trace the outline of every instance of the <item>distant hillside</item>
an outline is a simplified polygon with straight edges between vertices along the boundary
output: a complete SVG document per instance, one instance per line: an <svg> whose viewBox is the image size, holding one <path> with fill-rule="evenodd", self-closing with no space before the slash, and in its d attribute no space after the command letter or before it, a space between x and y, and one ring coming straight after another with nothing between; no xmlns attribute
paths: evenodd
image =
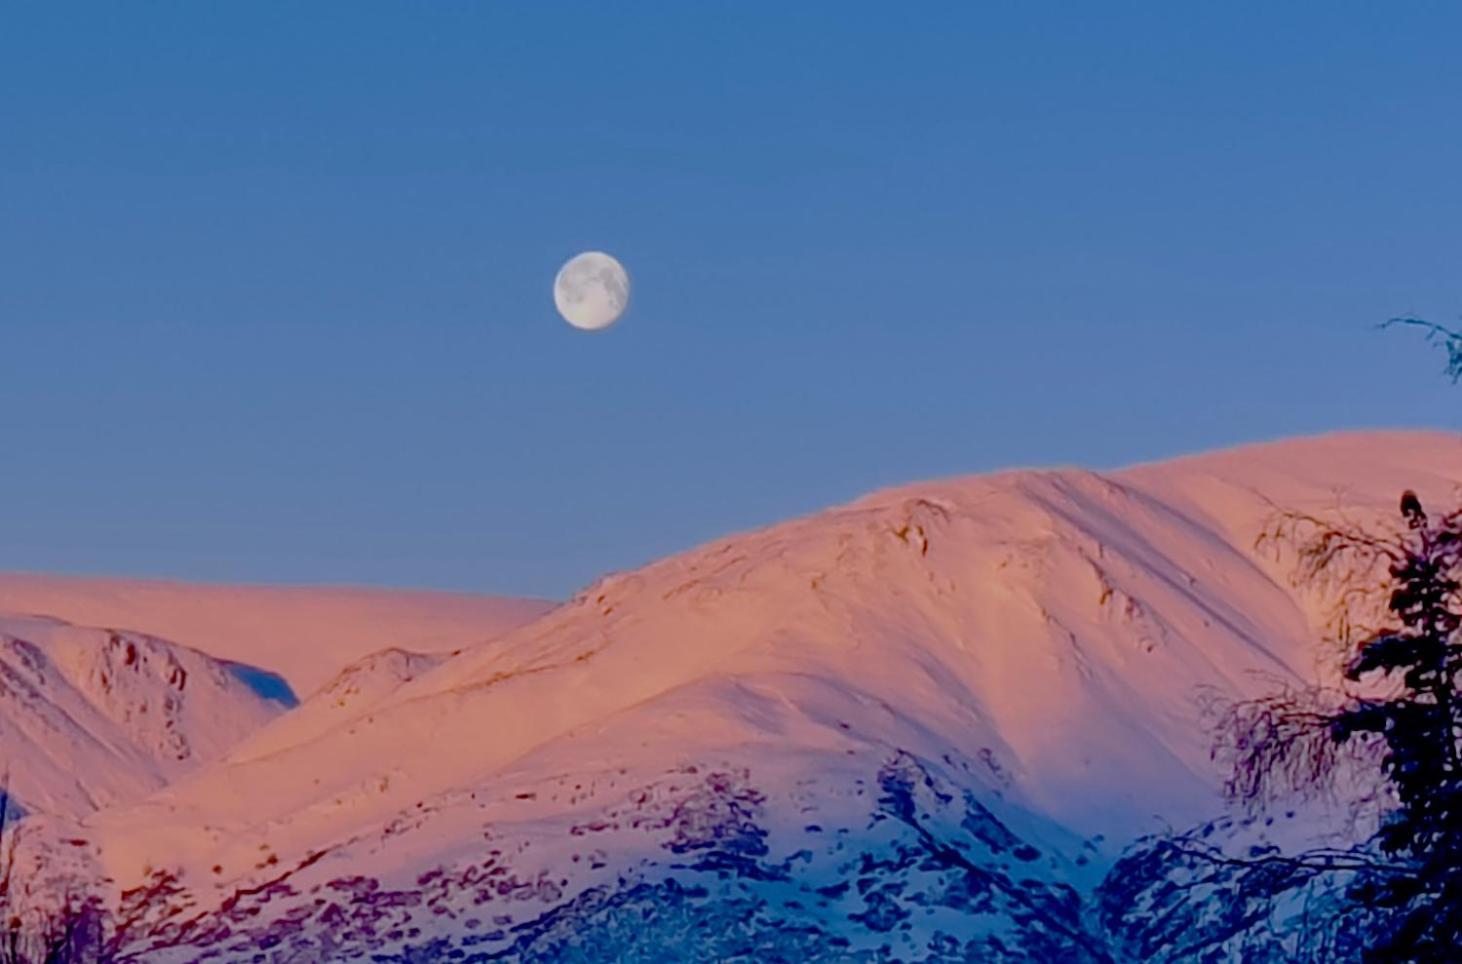
<svg viewBox="0 0 1462 964"><path fill-rule="evenodd" d="M49 618L19 617L0 614L0 763L5 787L24 811L79 816L103 806L133 801L200 765L213 760L286 709L280 702L261 697L228 665L189 648L144 635L78 627Z"/></svg>
<svg viewBox="0 0 1462 964"><path fill-rule="evenodd" d="M10 573L0 575L0 612L43 614L81 625L133 630L183 642L219 658L266 669L282 676L302 699L347 665L382 648L403 647L418 651L445 651L485 640L526 623L552 608L546 601L441 592L331 587L232 586L146 580L91 578Z"/></svg>

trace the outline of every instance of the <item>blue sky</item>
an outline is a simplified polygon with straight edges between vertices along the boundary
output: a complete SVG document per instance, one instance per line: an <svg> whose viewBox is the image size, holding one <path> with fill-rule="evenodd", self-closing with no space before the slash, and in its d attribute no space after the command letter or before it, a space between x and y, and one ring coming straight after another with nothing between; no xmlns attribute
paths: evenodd
<svg viewBox="0 0 1462 964"><path fill-rule="evenodd" d="M1257 439L1365 426L1457 426L1462 400L1418 338L1371 327L1398 312L1452 321L1462 312L1462 238L1461 9L1448 4L829 4L151 3L6 5L0 27L0 567L223 580L377 583L562 596L601 573L902 481L1026 464L1113 465ZM590 247L615 253L635 279L631 313L609 334L584 336L556 320L548 287L561 260Z"/></svg>

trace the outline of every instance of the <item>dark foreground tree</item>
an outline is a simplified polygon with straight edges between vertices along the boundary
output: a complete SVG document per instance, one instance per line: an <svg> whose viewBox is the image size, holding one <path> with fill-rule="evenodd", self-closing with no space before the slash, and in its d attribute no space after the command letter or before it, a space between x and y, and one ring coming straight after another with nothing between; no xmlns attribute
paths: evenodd
<svg viewBox="0 0 1462 964"><path fill-rule="evenodd" d="M1104 887L1109 925L1164 953L1173 940L1269 960L1462 961L1462 690L1462 510L1430 516L1415 494L1407 491L1392 522L1368 525L1299 513L1281 513L1259 542L1295 553L1297 581L1329 594L1336 604L1337 672L1333 683L1303 687L1280 685L1260 699L1215 704L1218 710L1215 756L1229 768L1225 792L1242 814L1181 833L1150 839L1124 856ZM1263 828L1275 819L1274 803L1293 796L1335 798L1336 791L1350 799L1364 840L1355 846L1286 853L1267 841ZM1447 355L1446 374L1462 382L1462 333L1418 318L1397 317L1380 326L1418 329ZM1139 902L1149 912L1134 919L1130 909Z"/></svg>
<svg viewBox="0 0 1462 964"><path fill-rule="evenodd" d="M1258 806L1287 794L1322 789L1350 762L1373 760L1382 779L1381 817L1373 838L1350 850L1233 858L1213 852L1209 858L1253 866L1258 862L1318 873L1351 875L1344 897L1367 911L1364 958L1381 961L1455 961L1462 946L1462 674L1462 510L1429 517L1413 492L1402 495L1399 524L1381 531L1300 514L1284 514L1266 534L1266 540L1286 544L1297 552L1299 578L1334 591L1339 607L1343 683L1331 689L1288 690L1226 707L1217 751L1232 768L1227 790L1232 800Z"/></svg>

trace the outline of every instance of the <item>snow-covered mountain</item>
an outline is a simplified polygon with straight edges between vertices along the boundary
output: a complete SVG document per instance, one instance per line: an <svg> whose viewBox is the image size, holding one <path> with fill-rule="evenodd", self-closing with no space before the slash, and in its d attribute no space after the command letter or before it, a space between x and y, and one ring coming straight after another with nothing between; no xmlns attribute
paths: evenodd
<svg viewBox="0 0 1462 964"><path fill-rule="evenodd" d="M443 592L332 587L287 587L195 584L164 581L0 573L0 612L43 614L80 625L124 628L182 642L222 659L265 669L282 676L301 698L329 680L345 665L383 648L404 647L418 651L441 652L478 642L522 625L553 607L547 601Z"/></svg>
<svg viewBox="0 0 1462 964"><path fill-rule="evenodd" d="M262 697L229 666L195 650L146 635L72 626L54 618L0 615L0 764L9 774L3 784L23 810L78 816L100 807L136 800L193 768L216 759L241 739L284 711L282 703Z"/></svg>
<svg viewBox="0 0 1462 964"><path fill-rule="evenodd" d="M1110 960L1116 955L1088 900L1118 854L1141 833L1213 817L1220 807L1200 696L1250 694L1315 672L1320 604L1286 580L1286 561L1256 553L1253 540L1276 507L1391 514L1404 487L1441 503L1462 477L1462 437L1436 433L1370 433L1276 443L1114 472L1025 471L906 486L606 578L543 618L445 659L386 654L353 667L300 708L139 805L100 812L84 828L98 849L98 870L135 894L126 914L135 947L150 960L235 959L262 951L275 960L335 959L369 951L379 960L636 958Z"/></svg>

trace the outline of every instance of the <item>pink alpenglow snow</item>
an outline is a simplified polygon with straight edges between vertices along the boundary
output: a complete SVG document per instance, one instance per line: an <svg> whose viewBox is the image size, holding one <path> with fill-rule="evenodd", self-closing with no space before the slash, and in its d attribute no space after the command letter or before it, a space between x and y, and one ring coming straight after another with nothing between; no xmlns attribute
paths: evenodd
<svg viewBox="0 0 1462 964"><path fill-rule="evenodd" d="M600 959L674 956L678 947L725 958L925 959L931 947L982 959L1112 960L1088 906L1119 899L1107 876L1116 857L1142 834L1213 818L1223 809L1202 706L1204 695L1241 696L1314 676L1325 614L1319 598L1290 582L1286 560L1256 551L1254 539L1275 508L1391 514L1404 488L1441 502L1462 478L1462 439L1452 434L1396 432L1326 436L1243 448L1107 473L1070 469L1019 471L902 486L805 518L734 536L598 582L540 618L451 652L417 653L408 643L357 660L289 712L237 716L254 730L139 801L133 792L63 828L88 842L93 874L118 889L151 888L164 908L136 940L149 961L234 960L261 946L289 947L304 960L373 953L383 959Z"/></svg>

